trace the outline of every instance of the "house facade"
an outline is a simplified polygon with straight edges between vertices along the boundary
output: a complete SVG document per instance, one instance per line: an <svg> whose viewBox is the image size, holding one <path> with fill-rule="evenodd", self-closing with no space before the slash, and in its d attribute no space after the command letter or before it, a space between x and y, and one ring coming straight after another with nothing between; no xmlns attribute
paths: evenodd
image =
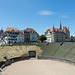
<svg viewBox="0 0 75 75"><path fill-rule="evenodd" d="M36 42L37 41L39 36L37 32L33 29L32 28L28 28L25 30L23 30L19 31L18 29L14 28L12 28L8 27L5 31L5 35L4 39L6 43L6 44L11 43L15 43L28 42Z"/></svg>
<svg viewBox="0 0 75 75"><path fill-rule="evenodd" d="M8 43L16 43L17 42L17 38L19 34L19 30L15 28L10 28L8 27L5 31L5 42Z"/></svg>
<svg viewBox="0 0 75 75"><path fill-rule="evenodd" d="M0 40L2 40L4 36L4 32L1 28L0 33Z"/></svg>
<svg viewBox="0 0 75 75"><path fill-rule="evenodd" d="M20 31L23 33L24 37L24 42L30 42L30 35L28 31L24 30Z"/></svg>
<svg viewBox="0 0 75 75"><path fill-rule="evenodd" d="M23 32L19 31L19 33L16 38L17 38L17 41L15 42L19 43L23 43L24 41L24 36Z"/></svg>
<svg viewBox="0 0 75 75"><path fill-rule="evenodd" d="M63 27L63 30L62 27L60 23L60 28L59 29L55 28L54 29L54 25L53 28L49 29L45 32L45 36L47 37L47 42L60 42L65 41L70 39L70 32L68 28L67 27Z"/></svg>
<svg viewBox="0 0 75 75"><path fill-rule="evenodd" d="M27 28L26 31L28 31L30 36L30 42L36 42L38 39L39 35L35 30L31 28Z"/></svg>

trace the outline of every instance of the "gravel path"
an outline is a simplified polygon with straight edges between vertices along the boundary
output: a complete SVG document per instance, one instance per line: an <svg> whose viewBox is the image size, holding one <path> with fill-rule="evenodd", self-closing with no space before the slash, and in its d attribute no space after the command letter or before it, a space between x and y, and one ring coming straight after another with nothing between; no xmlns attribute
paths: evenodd
<svg viewBox="0 0 75 75"><path fill-rule="evenodd" d="M75 75L75 66L69 64L56 61L46 60L27 60L23 61L17 62L13 64L12 65L7 67L2 73L2 75Z"/></svg>

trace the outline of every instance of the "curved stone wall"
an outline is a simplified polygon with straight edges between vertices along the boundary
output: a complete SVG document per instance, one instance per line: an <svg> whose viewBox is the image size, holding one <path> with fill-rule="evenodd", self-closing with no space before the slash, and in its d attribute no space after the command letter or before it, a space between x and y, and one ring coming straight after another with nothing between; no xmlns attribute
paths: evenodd
<svg viewBox="0 0 75 75"><path fill-rule="evenodd" d="M75 65L75 60L63 58L51 56L38 56L38 59L42 59L49 60L55 60L68 63L74 65Z"/></svg>

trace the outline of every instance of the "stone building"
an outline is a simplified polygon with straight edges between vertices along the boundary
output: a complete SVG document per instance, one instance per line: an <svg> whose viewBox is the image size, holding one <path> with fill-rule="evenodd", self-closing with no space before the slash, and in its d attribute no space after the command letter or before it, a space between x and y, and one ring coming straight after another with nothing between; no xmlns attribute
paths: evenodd
<svg viewBox="0 0 75 75"><path fill-rule="evenodd" d="M70 39L70 32L68 28L67 27L63 27L63 30L62 27L60 23L60 28L59 29L55 28L54 29L54 25L53 28L49 29L45 32L45 36L47 37L47 42L60 42L65 41Z"/></svg>

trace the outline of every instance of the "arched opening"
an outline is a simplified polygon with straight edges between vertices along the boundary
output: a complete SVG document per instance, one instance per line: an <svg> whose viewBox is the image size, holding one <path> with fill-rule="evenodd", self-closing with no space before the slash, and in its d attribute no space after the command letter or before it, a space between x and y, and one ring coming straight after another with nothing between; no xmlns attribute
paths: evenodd
<svg viewBox="0 0 75 75"><path fill-rule="evenodd" d="M32 58L32 57L36 57L36 51L29 51L29 57Z"/></svg>

